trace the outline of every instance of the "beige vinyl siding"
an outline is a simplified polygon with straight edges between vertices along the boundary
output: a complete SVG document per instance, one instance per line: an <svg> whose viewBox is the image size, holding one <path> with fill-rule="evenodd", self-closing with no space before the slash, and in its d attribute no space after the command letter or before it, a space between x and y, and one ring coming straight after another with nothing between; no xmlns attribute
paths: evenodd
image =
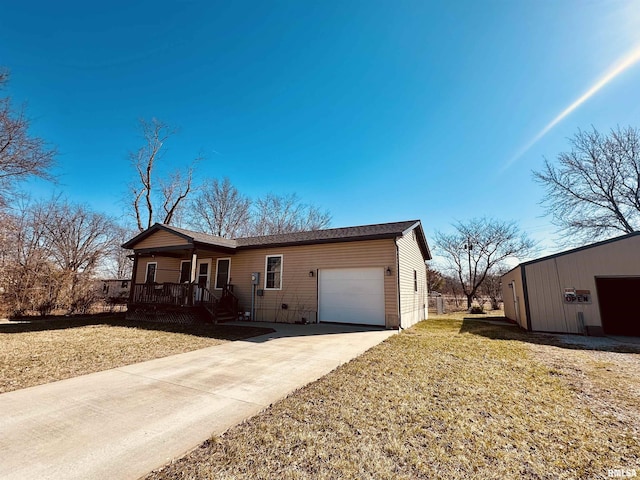
<svg viewBox="0 0 640 480"><path fill-rule="evenodd" d="M518 266L501 277L503 299L505 316L511 320L516 321L522 328L527 329L527 324L526 309L521 270L522 267ZM508 286L513 284L513 287Z"/></svg>
<svg viewBox="0 0 640 480"><path fill-rule="evenodd" d="M251 308L251 287L250 276L252 272L260 272L260 283L257 288L264 291L264 296L256 296L256 320L293 323L302 321L317 322L318 293L318 269L368 267L391 268L392 276L384 276L385 319L387 328L398 328L398 284L396 268L396 246L393 239L374 240L240 250L234 254L197 250L198 260L211 258L211 278L212 286L215 279L217 258L231 258L229 280L240 303L241 310L248 312ZM178 282L180 277L180 262L189 258L177 258L157 255L153 257L139 257L136 283L144 283L147 262L157 262L156 282ZM266 255L282 255L282 288L278 290L264 290ZM172 238L154 239L155 247L174 246L176 240L183 240L173 234ZM148 248L138 244L135 248ZM313 278L308 275L310 271L314 272ZM157 235L166 232L156 232L152 237ZM282 304L286 304L289 308L283 309Z"/></svg>
<svg viewBox="0 0 640 480"><path fill-rule="evenodd" d="M180 265L181 259L179 258L155 256L157 257L141 257L138 261L138 268L135 283L144 283L146 275L147 267L147 263L157 263L156 277L155 279L156 283L178 283L180 278Z"/></svg>
<svg viewBox="0 0 640 480"><path fill-rule="evenodd" d="M640 235L627 238L533 263L525 266L532 330L555 332L582 333L578 323L578 311L583 313L585 326L594 327L602 327L595 277L634 276L640 272ZM591 290L592 304L568 304L563 301L564 288L573 288L581 290Z"/></svg>
<svg viewBox="0 0 640 480"><path fill-rule="evenodd" d="M155 232L154 232L146 238L142 240L135 245L135 249L155 248L169 246L189 245L188 241L180 236L170 232L160 230Z"/></svg>
<svg viewBox="0 0 640 480"><path fill-rule="evenodd" d="M427 315L426 308L428 291L427 290L426 267L425 262L414 234L413 230L395 241L397 242L399 265L399 272L400 323L400 327L407 328L422 320L426 319ZM415 290L414 271L417 273L417 291Z"/></svg>
<svg viewBox="0 0 640 480"><path fill-rule="evenodd" d="M395 245L392 239L379 240L271 248L243 250L234 255L232 261L231 274L234 290L245 310L249 312L251 304L251 291L250 276L251 272L260 272L260 290L264 287L265 261L266 255L283 255L282 272L282 290L264 290L264 296L260 297L256 296L256 321L299 322L304 318L309 322L316 322L318 301L317 293L318 269L361 267L393 267L395 263ZM385 276L384 285L386 326L390 328L398 327L396 276ZM288 304L288 309L282 309L282 304ZM309 276L310 271L314 271L314 277Z"/></svg>

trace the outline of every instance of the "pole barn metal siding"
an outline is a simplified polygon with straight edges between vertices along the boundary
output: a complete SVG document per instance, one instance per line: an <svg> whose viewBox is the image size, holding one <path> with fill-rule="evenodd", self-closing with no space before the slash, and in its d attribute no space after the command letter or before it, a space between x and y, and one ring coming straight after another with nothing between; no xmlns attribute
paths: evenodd
<svg viewBox="0 0 640 480"><path fill-rule="evenodd" d="M603 325L596 281L596 277L640 277L640 231L627 235L520 264L517 268L521 269L521 281L529 330L538 331L580 334L584 333L603 334ZM514 320L513 308L507 309L508 301L513 302L513 295L508 284L515 281L518 288L518 280L514 269L502 277L502 287L505 304L505 315ZM569 302L565 300L565 293L572 289L579 293L580 301ZM632 322L631 309L627 309L628 322ZM634 298L627 298L627 302L632 302ZM517 321L524 328L523 322ZM589 301L583 302L586 297Z"/></svg>
<svg viewBox="0 0 640 480"><path fill-rule="evenodd" d="M518 266L513 269L502 276L501 280L502 286L503 301L505 316L510 319L517 322L522 328L529 329L527 320L525 299L524 294L524 285L522 281L522 267Z"/></svg>

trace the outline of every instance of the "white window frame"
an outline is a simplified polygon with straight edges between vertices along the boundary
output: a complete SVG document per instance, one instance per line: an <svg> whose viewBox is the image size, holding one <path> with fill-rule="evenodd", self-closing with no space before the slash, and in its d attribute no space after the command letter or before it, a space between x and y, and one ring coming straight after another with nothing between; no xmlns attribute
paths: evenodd
<svg viewBox="0 0 640 480"><path fill-rule="evenodd" d="M199 285L201 273L200 272L202 264L207 264L207 279L205 288L210 289L211 285L211 281L212 259L210 258L204 258L202 259L198 259L196 263L196 275L195 282Z"/></svg>
<svg viewBox="0 0 640 480"><path fill-rule="evenodd" d="M217 290L223 290L223 287L218 287L218 282L219 262L222 260L228 260L229 263L227 275L227 284L231 278L231 257L224 257L222 258L217 258L216 261L216 268L214 285L214 289Z"/></svg>
<svg viewBox="0 0 640 480"><path fill-rule="evenodd" d="M414 269L413 272L414 272L413 277L414 289L414 293L417 294L418 292L418 283L419 285L418 278L418 274L417 270Z"/></svg>
<svg viewBox="0 0 640 480"><path fill-rule="evenodd" d="M283 280L283 272L284 268L283 263L283 254L274 254L270 255L266 255L265 258L264 290L282 290ZM268 275L268 258L280 257L280 284L278 288L271 287L267 287Z"/></svg>
<svg viewBox="0 0 640 480"><path fill-rule="evenodd" d="M145 272L145 278L144 283L154 283L156 282L157 270L158 270L157 261L153 261L155 262L148 262L146 263ZM149 265L153 265L151 264L155 265L153 277L153 278L150 282L148 278L149 270Z"/></svg>

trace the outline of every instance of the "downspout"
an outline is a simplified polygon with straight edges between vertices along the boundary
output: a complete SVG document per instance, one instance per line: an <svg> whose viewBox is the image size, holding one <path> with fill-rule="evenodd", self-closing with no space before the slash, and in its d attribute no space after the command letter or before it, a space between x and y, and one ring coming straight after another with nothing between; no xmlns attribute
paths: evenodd
<svg viewBox="0 0 640 480"><path fill-rule="evenodd" d="M400 279L399 264L400 266L399 257L399 246L397 242L402 237L396 237L394 241L396 248L396 284L397 292L396 296L397 302L397 308L398 330L402 330L401 321L401 317L400 304L401 300L400 295Z"/></svg>

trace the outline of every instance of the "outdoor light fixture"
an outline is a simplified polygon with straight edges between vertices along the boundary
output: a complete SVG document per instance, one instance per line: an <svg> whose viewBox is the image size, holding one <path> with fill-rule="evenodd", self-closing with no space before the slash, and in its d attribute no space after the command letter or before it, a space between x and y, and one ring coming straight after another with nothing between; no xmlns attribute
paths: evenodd
<svg viewBox="0 0 640 480"><path fill-rule="evenodd" d="M309 277L314 277L315 273L312 269L310 272L309 270Z"/></svg>
<svg viewBox="0 0 640 480"><path fill-rule="evenodd" d="M392 272L391 273L391 268L388 266L385 271L385 272L387 276L391 276Z"/></svg>

